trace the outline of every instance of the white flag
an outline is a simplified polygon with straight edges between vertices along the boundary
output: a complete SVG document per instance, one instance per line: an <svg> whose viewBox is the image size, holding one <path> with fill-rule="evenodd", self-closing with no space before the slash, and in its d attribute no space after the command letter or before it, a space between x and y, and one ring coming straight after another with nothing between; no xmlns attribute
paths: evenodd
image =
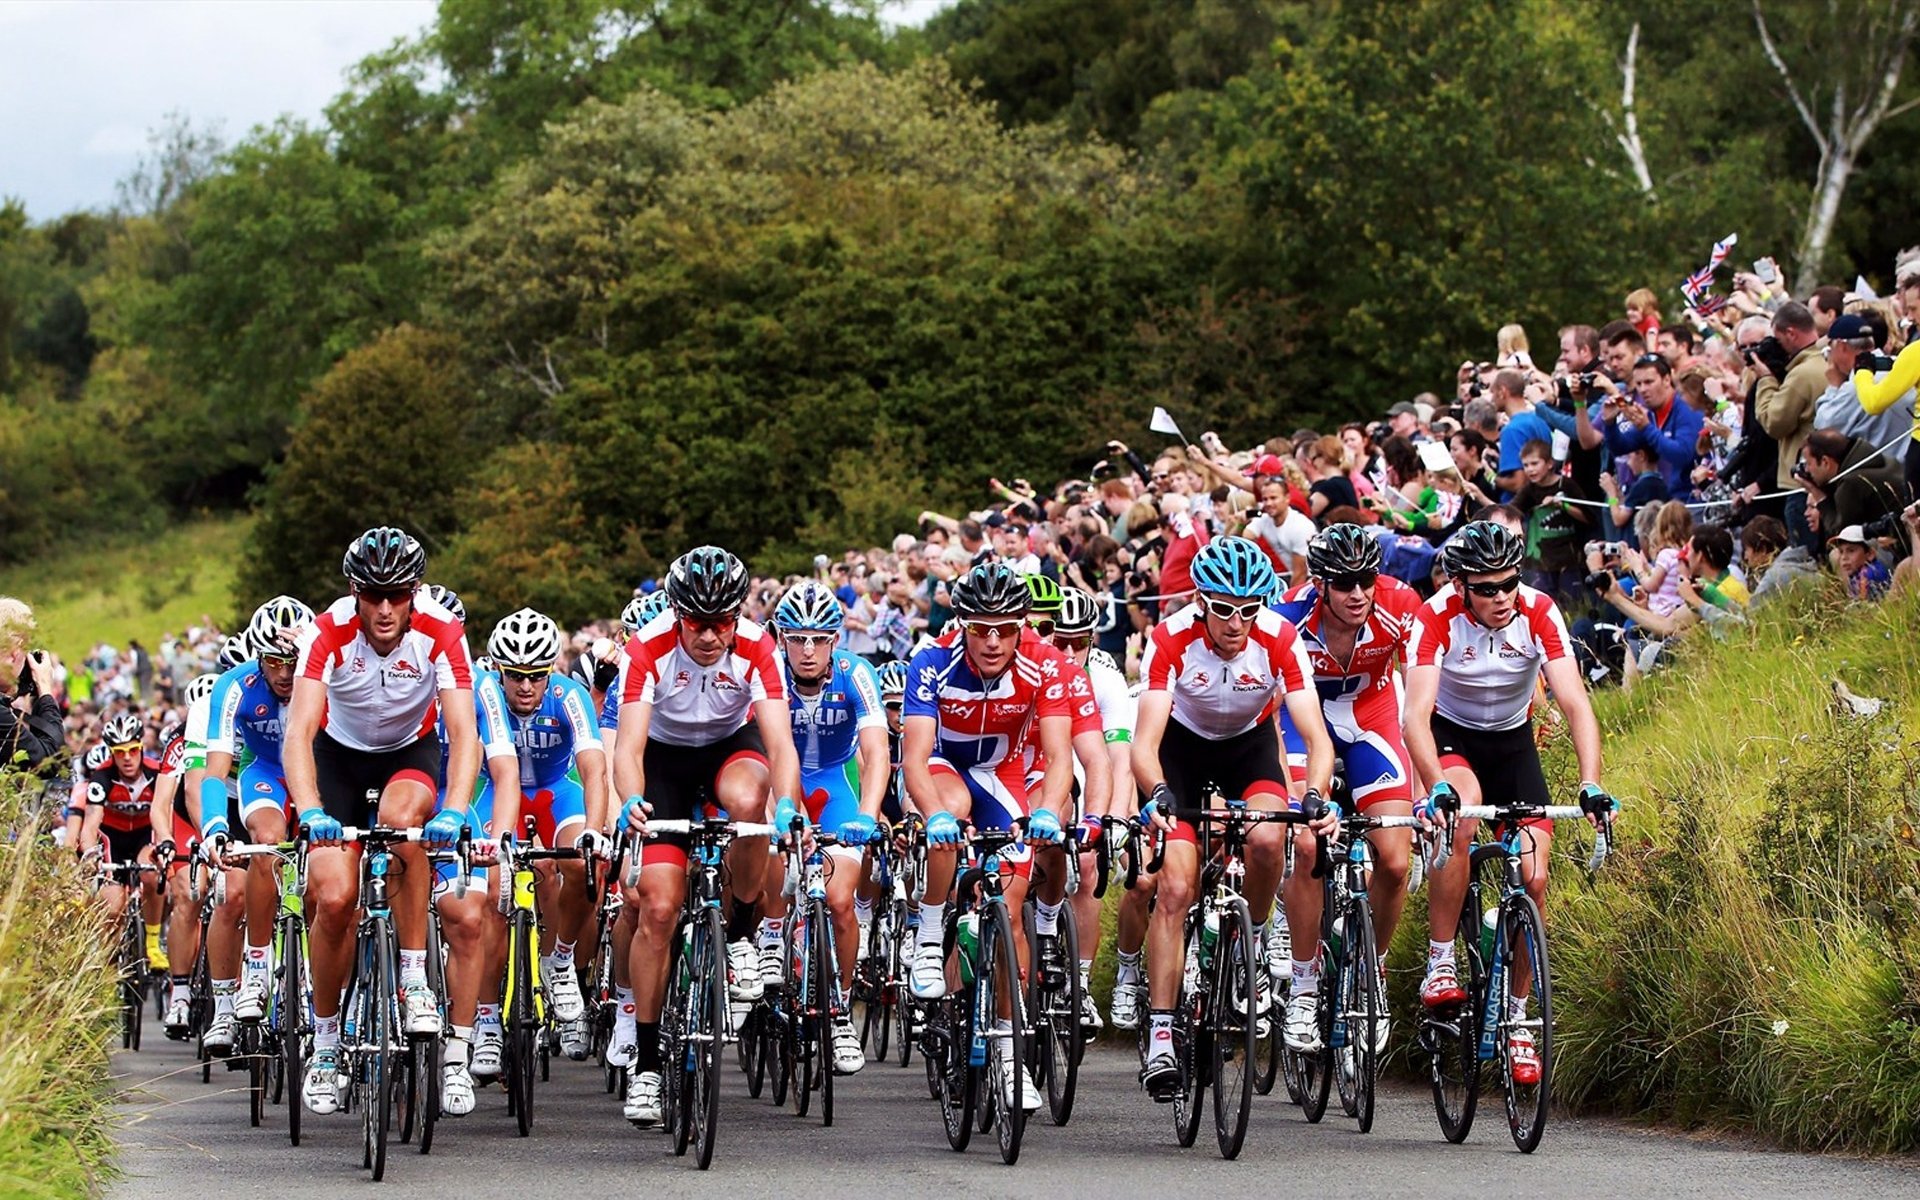
<svg viewBox="0 0 1920 1200"><path fill-rule="evenodd" d="M1879 299L1875 291L1862 275L1857 275L1852 294L1862 299L1873 300Z"/></svg>
<svg viewBox="0 0 1920 1200"><path fill-rule="evenodd" d="M1185 438L1177 424L1162 406L1155 406L1150 423L1150 430L1154 432L1178 437L1185 443Z"/></svg>

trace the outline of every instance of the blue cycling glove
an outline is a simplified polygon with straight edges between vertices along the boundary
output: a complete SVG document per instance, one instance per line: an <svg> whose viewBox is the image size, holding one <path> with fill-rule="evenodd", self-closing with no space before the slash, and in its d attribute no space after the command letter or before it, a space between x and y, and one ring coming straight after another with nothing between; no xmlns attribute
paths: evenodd
<svg viewBox="0 0 1920 1200"><path fill-rule="evenodd" d="M304 812L300 815L299 824L309 843L322 846L336 844L342 840L343 828L339 821L323 809L316 808Z"/></svg>
<svg viewBox="0 0 1920 1200"><path fill-rule="evenodd" d="M1031 813L1028 819L1026 834L1029 840L1045 844L1055 844L1061 840L1063 832L1058 816L1051 809L1041 808Z"/></svg>
<svg viewBox="0 0 1920 1200"><path fill-rule="evenodd" d="M462 831L466 828L466 817L464 813L444 808L435 814L424 826L423 839L428 847L436 850L450 848L458 842Z"/></svg>
<svg viewBox="0 0 1920 1200"><path fill-rule="evenodd" d="M874 817L861 812L841 824L839 836L842 843L849 846L864 846L875 838L877 831L877 823Z"/></svg>
<svg viewBox="0 0 1920 1200"><path fill-rule="evenodd" d="M805 830L808 824L807 815L804 810L800 809L790 797L781 797L775 802L773 826L783 835L793 831L796 820L801 830Z"/></svg>
<svg viewBox="0 0 1920 1200"><path fill-rule="evenodd" d="M950 813L944 811L934 814L926 823L926 834L929 844L947 846L958 845L963 840L960 825L956 818Z"/></svg>
<svg viewBox="0 0 1920 1200"><path fill-rule="evenodd" d="M651 807L639 794L628 798L622 814L623 825L629 832L640 833L646 817L651 811Z"/></svg>

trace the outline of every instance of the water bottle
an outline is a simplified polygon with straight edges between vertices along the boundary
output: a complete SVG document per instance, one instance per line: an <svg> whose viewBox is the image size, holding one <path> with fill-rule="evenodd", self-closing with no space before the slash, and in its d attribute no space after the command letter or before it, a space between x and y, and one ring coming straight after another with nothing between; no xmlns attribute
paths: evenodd
<svg viewBox="0 0 1920 1200"><path fill-rule="evenodd" d="M974 963L977 955L979 918L977 913L970 912L960 915L957 924L957 941L960 972L963 983L970 987L974 981Z"/></svg>
<svg viewBox="0 0 1920 1200"><path fill-rule="evenodd" d="M1499 915L1498 907L1494 906L1485 910L1479 936L1481 961L1491 965Z"/></svg>
<svg viewBox="0 0 1920 1200"><path fill-rule="evenodd" d="M1216 911L1208 910L1204 915L1201 927L1201 938L1200 969L1204 975L1210 973L1219 936L1220 914Z"/></svg>

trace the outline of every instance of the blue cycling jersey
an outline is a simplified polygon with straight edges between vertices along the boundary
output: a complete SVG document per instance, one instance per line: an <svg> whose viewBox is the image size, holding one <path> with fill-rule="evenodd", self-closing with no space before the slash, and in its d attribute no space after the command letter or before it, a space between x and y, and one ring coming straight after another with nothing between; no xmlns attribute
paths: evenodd
<svg viewBox="0 0 1920 1200"><path fill-rule="evenodd" d="M473 696L476 712L476 727L484 761L513 752L510 732L506 723L507 707L497 674L489 672L475 672L473 678ZM450 748L443 711L436 719L436 732L441 750L440 789L443 804ZM487 770L483 761L477 786L485 786L488 780Z"/></svg>
<svg viewBox="0 0 1920 1200"><path fill-rule="evenodd" d="M868 727L887 727L887 715L880 699L877 673L869 662L843 650L834 654L832 672L820 690L810 697L802 696L793 685L793 676L782 655L795 743L803 771L813 771L841 765L855 758L859 731Z"/></svg>
<svg viewBox="0 0 1920 1200"><path fill-rule="evenodd" d="M522 789L551 788L573 768L575 757L581 751L602 749L598 729L593 720L591 694L577 679L556 673L550 676L538 707L526 717L515 715L503 701L499 720L519 759ZM482 742L492 745L502 728L482 732ZM490 714L482 710L482 721L491 721Z"/></svg>
<svg viewBox="0 0 1920 1200"><path fill-rule="evenodd" d="M276 765L280 763L282 751L284 705L272 691L257 659L234 666L219 677L210 698L209 721L205 745L208 752L220 752L239 757L242 748L251 751L256 761Z"/></svg>

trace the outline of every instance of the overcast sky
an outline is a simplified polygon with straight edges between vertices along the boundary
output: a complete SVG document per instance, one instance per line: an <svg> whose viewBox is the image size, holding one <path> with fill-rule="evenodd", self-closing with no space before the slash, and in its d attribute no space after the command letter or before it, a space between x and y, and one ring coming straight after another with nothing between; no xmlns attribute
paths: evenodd
<svg viewBox="0 0 1920 1200"><path fill-rule="evenodd" d="M198 127L218 121L229 143L284 113L313 120L341 89L346 67L431 22L433 0L0 0L0 196L19 196L36 222L79 208L105 208L115 199L114 184L130 170L146 147L146 135L171 111L185 112ZM895 0L887 16L898 23L919 23L947 0Z"/></svg>

